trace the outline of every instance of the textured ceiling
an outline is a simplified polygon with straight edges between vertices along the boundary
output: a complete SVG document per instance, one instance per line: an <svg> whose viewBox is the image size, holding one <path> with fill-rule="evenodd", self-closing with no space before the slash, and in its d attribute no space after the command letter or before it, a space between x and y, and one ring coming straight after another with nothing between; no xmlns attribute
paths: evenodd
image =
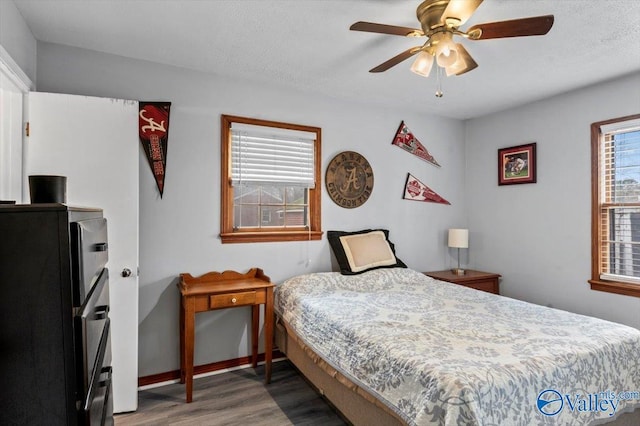
<svg viewBox="0 0 640 426"><path fill-rule="evenodd" d="M13 0L36 39L187 68L225 76L269 82L317 94L392 107L412 108L417 111L464 119L483 115L640 70L640 0L485 0L462 29L481 23L550 14L556 15L554 26L546 36L462 42L480 66L466 75L443 78L444 98L435 98L436 83L435 72L428 79L409 72L411 58L382 74L370 74L368 70L406 49L421 44L414 39L395 36L349 31L349 25L360 20L420 28L414 12L420 0L121 0Z"/></svg>

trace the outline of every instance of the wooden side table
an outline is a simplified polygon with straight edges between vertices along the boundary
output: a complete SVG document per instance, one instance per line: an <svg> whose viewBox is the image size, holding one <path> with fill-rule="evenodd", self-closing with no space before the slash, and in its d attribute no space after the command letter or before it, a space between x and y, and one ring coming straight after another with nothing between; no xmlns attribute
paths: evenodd
<svg viewBox="0 0 640 426"><path fill-rule="evenodd" d="M210 272L197 278L187 273L180 274L181 279L178 285L181 293L180 314L180 383L186 383L186 403L192 402L195 332L194 334L195 313L211 310L247 306L252 306L252 367L257 367L259 328L259 313L260 305L264 304L265 366L265 383L270 383L273 345L273 291L274 285L261 269L254 268L243 274L234 271Z"/></svg>
<svg viewBox="0 0 640 426"><path fill-rule="evenodd" d="M424 272L424 274L436 279L453 283L495 294L499 294L499 282L500 274L471 270L466 270L465 275L456 275L450 270Z"/></svg>

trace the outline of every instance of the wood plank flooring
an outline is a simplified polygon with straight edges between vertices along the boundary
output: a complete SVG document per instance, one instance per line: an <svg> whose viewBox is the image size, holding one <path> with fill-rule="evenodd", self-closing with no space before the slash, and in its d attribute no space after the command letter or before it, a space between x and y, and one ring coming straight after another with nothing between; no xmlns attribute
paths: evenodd
<svg viewBox="0 0 640 426"><path fill-rule="evenodd" d="M143 425L218 426L263 425L267 426L302 425L342 426L347 424L325 400L317 394L288 360L273 363L272 381L268 386L264 384L264 369L261 365L257 369L247 368L194 380L193 403L185 404L185 389L183 384L173 384L139 392L139 408L136 412L115 415L115 426Z"/></svg>
<svg viewBox="0 0 640 426"><path fill-rule="evenodd" d="M268 385L264 384L264 370L261 365L257 369L247 368L194 380L193 403L185 404L185 390L183 384L173 384L139 392L139 408L136 412L115 415L115 426L143 425L152 426L172 425L181 426L284 426L292 425L319 426L339 426L348 425L334 410L308 383L288 360L273 363L272 382ZM621 415L611 426L640 426L640 408L634 412Z"/></svg>

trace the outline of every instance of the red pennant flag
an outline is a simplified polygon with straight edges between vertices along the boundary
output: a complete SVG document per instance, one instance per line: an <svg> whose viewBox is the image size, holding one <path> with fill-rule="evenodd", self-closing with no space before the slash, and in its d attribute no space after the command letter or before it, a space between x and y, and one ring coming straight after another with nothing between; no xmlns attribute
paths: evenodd
<svg viewBox="0 0 640 426"><path fill-rule="evenodd" d="M451 203L446 200L432 190L416 178L409 173L408 174L405 185L403 199L427 202L432 202L450 205Z"/></svg>
<svg viewBox="0 0 640 426"><path fill-rule="evenodd" d="M145 102L139 101L139 137L144 149L159 190L161 198L163 194L166 165L166 158L168 141L170 102Z"/></svg>
<svg viewBox="0 0 640 426"><path fill-rule="evenodd" d="M400 147L422 159L436 166L441 167L436 160L412 133L404 123L404 121L402 121L394 138L392 144Z"/></svg>

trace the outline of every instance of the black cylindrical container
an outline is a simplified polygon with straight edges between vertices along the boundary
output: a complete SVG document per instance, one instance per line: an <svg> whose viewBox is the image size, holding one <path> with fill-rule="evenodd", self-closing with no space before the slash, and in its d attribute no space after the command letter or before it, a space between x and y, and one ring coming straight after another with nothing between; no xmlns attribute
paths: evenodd
<svg viewBox="0 0 640 426"><path fill-rule="evenodd" d="M31 175L29 178L30 198L32 204L41 203L66 203L66 190L67 176L41 175Z"/></svg>

